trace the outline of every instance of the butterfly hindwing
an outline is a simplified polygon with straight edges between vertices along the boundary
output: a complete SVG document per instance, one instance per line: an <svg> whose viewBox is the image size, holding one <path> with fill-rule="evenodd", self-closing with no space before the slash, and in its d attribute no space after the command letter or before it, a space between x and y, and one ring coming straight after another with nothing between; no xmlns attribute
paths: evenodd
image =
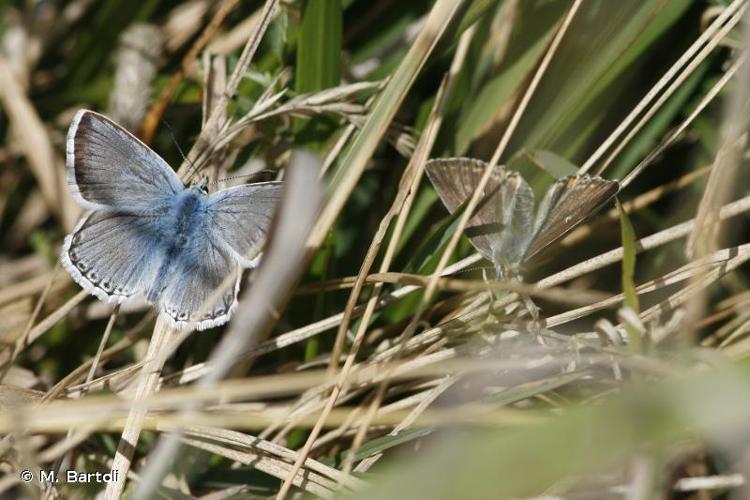
<svg viewBox="0 0 750 500"><path fill-rule="evenodd" d="M210 233L206 232L203 237L194 239L187 248L177 256L159 300L162 313L178 328L189 325L201 330L222 324L227 321L236 305L241 275L241 268L235 256L219 241Z"/></svg>
<svg viewBox="0 0 750 500"><path fill-rule="evenodd" d="M533 236L523 257L524 261L530 259L552 243L560 238L590 216L605 203L618 193L620 183L595 176L583 175L571 176L557 180L548 190L539 206L534 226Z"/></svg>
<svg viewBox="0 0 750 500"><path fill-rule="evenodd" d="M122 303L134 295L143 294L148 287L156 274L156 262L153 257L157 251L158 226L153 218L148 216L106 211L96 211L85 214L72 233L66 237L61 254L61 263L79 285L102 300L109 302Z"/></svg>

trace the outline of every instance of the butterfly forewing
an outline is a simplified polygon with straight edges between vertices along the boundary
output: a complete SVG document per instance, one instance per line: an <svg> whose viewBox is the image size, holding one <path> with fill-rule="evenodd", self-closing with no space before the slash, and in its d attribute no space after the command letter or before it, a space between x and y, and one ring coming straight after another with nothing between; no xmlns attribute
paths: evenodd
<svg viewBox="0 0 750 500"><path fill-rule="evenodd" d="M66 155L68 184L73 195L82 206L89 209L115 209L132 213L152 212L163 209L163 205L184 188L183 184L165 161L129 132L104 116L88 110L80 110L72 121L67 138Z"/></svg>
<svg viewBox="0 0 750 500"><path fill-rule="evenodd" d="M575 227L591 215L619 191L619 182L588 175L579 175L561 178L551 186L539 206L534 227L534 234L522 259L528 260Z"/></svg>
<svg viewBox="0 0 750 500"><path fill-rule="evenodd" d="M533 212L533 194L523 178L501 167L494 167L477 209L468 222L466 233L472 243L483 256L497 264L496 259L499 254L510 255L521 254L525 244L509 233L509 228L528 225L527 232L531 231L531 219ZM428 161L426 167L426 172L442 201L451 213L470 198L478 185L487 166L483 161L466 158L448 158Z"/></svg>
<svg viewBox="0 0 750 500"><path fill-rule="evenodd" d="M264 238L268 231L277 203L281 196L282 188L282 182L267 182L255 184L238 186L222 190L209 196L207 210L214 233L234 252L237 258L246 266L250 266L253 258L259 251Z"/></svg>

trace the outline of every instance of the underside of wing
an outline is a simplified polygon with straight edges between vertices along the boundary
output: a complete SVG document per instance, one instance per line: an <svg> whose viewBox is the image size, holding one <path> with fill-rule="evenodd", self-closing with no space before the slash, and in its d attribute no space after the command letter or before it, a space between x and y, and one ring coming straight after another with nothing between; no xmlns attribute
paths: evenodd
<svg viewBox="0 0 750 500"><path fill-rule="evenodd" d="M478 207L468 223L466 233L472 243L483 256L497 265L506 265L519 263L531 235L534 199L532 190L519 174L498 166L493 170ZM467 200L471 197L479 183L487 165L484 161L468 158L431 159L426 166L427 175L447 209L452 213Z"/></svg>
<svg viewBox="0 0 750 500"><path fill-rule="evenodd" d="M208 212L214 233L233 251L242 265L248 267L252 265L252 260L260 250L261 246L267 235L278 202L281 196L283 182L266 182L247 185L237 186L219 191L210 195L208 203Z"/></svg>
<svg viewBox="0 0 750 500"><path fill-rule="evenodd" d="M184 189L183 184L165 161L132 134L103 115L87 110L81 110L75 115L68 132L66 151L68 185L76 200L84 207L90 209L105 208L136 213L158 209L175 194Z"/></svg>
<svg viewBox="0 0 750 500"><path fill-rule="evenodd" d="M77 283L90 293L107 302L121 303L136 295L145 293L156 273L157 262L154 256L157 252L155 246L158 236L155 222L151 217L105 211L97 211L85 214L72 233L66 237L61 254L61 263Z"/></svg>
<svg viewBox="0 0 750 500"><path fill-rule="evenodd" d="M524 260L530 259L571 230L594 213L604 204L617 194L619 187L619 182L583 174L585 175L571 176L557 180L548 190L538 209L534 229L534 236L524 256Z"/></svg>

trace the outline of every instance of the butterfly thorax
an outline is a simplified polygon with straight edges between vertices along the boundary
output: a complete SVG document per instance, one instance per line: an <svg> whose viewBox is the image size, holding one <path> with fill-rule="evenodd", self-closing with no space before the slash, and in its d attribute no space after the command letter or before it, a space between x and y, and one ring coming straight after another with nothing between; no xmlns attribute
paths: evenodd
<svg viewBox="0 0 750 500"><path fill-rule="evenodd" d="M174 221L173 230L164 233L166 247L174 246L181 248L185 246L193 235L201 230L200 221L206 220L201 215L205 212L207 197L198 187L193 187L186 190L179 195L172 211L171 217Z"/></svg>
<svg viewBox="0 0 750 500"><path fill-rule="evenodd" d="M207 195L196 185L185 190L177 196L175 202L170 209L162 228L160 245L159 245L161 256L160 264L154 280L149 289L146 300L150 303L154 303L163 289L166 287L171 267L175 265L178 259L190 259L191 256L186 254L192 239L199 237L204 230L205 218L203 214L206 210Z"/></svg>

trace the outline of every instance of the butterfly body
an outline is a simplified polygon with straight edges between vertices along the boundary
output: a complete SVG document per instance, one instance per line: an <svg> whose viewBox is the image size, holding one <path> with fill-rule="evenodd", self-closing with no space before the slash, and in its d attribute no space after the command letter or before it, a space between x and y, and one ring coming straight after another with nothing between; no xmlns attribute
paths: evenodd
<svg viewBox="0 0 750 500"><path fill-rule="evenodd" d="M617 182L583 174L559 179L548 189L535 211L534 193L522 176L501 166L495 166L492 171L477 209L469 220L465 231L470 241L483 256L494 264L498 279L520 279L523 264L531 259L582 221L617 193L619 186ZM447 209L452 213L473 195L487 166L484 161L467 158L447 158L428 161L426 168L427 175Z"/></svg>
<svg viewBox="0 0 750 500"><path fill-rule="evenodd" d="M175 201L164 216L160 218L160 226L156 244L155 253L161 261L156 274L146 296L146 301L151 304L156 302L159 294L163 291L166 286L170 269L179 262L184 260L197 261L201 255L189 255L192 249L191 242L196 238L201 238L206 231L206 208L207 194L196 187L191 187L176 196Z"/></svg>
<svg viewBox="0 0 750 500"><path fill-rule="evenodd" d="M220 325L228 320L236 304L242 268L252 266L270 224L273 211L281 193L281 182L271 182L238 186L208 194L206 182L187 188L163 160L135 137L104 116L84 109L77 113L69 130L67 151L68 181L73 196L87 211L71 234L66 237L61 254L62 265L83 288L106 302L121 303L140 295L157 306L174 327L192 326L201 329ZM228 288L224 286L225 279L231 282Z"/></svg>

